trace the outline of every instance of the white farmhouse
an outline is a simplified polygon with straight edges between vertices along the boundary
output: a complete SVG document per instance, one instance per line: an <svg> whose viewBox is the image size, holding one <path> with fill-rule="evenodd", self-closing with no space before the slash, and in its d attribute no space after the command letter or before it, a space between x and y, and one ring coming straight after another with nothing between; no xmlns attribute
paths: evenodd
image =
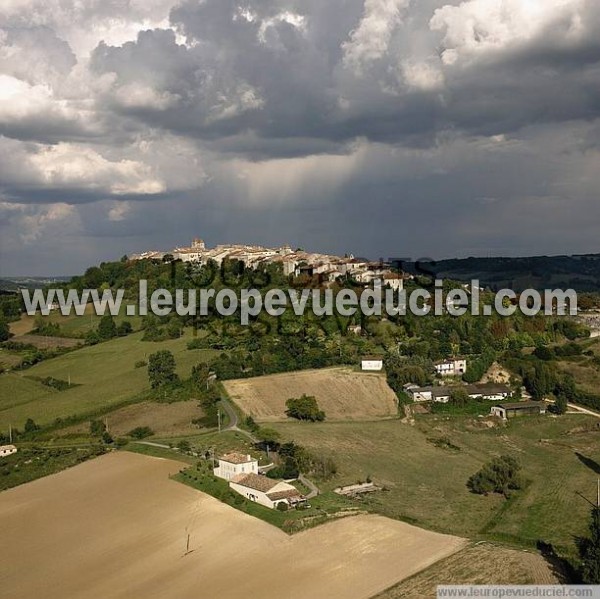
<svg viewBox="0 0 600 599"><path fill-rule="evenodd" d="M449 403L453 389L464 389L470 398L474 400L502 401L510 397L512 393L508 386L490 383L478 384L458 386L430 386L422 387L412 384L407 384L403 386L404 391L409 395L414 402L426 402Z"/></svg>
<svg viewBox="0 0 600 599"><path fill-rule="evenodd" d="M239 475L230 481L229 485L231 489L248 499L272 509L276 508L279 503L285 503L289 505L294 505L299 503L305 499L294 486L285 482L269 478L263 475L253 474Z"/></svg>
<svg viewBox="0 0 600 599"><path fill-rule="evenodd" d="M466 372L467 366L467 360L463 358L456 358L437 362L435 366L436 373L442 376L461 376Z"/></svg>
<svg viewBox="0 0 600 599"><path fill-rule="evenodd" d="M10 445L6 445L0 446L0 458L8 456L13 454L17 452L17 448L13 445L12 444Z"/></svg>
<svg viewBox="0 0 600 599"><path fill-rule="evenodd" d="M215 476L230 481L236 477L241 475L254 474L258 474L258 461L251 456L233 452L219 458L219 464L213 471Z"/></svg>
<svg viewBox="0 0 600 599"><path fill-rule="evenodd" d="M383 368L383 358L376 356L364 356L361 360L361 370L366 371L381 371Z"/></svg>

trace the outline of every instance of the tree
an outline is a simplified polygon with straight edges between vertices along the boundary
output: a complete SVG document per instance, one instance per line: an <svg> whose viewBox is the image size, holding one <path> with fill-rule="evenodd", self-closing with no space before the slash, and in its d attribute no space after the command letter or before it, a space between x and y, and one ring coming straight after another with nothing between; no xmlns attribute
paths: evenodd
<svg viewBox="0 0 600 599"><path fill-rule="evenodd" d="M181 440L177 445L178 450L182 452L186 453L191 451L191 447L190 443L186 440Z"/></svg>
<svg viewBox="0 0 600 599"><path fill-rule="evenodd" d="M210 373L210 369L207 363L200 363L192 367L191 376L191 380L195 387L201 390L205 390L207 387Z"/></svg>
<svg viewBox="0 0 600 599"><path fill-rule="evenodd" d="M31 434L36 432L40 430L40 426L36 424L34 420L30 418L28 418L25 423L24 428L24 432L27 434Z"/></svg>
<svg viewBox="0 0 600 599"><path fill-rule="evenodd" d="M534 354L538 359L545 361L549 361L554 359L554 354L551 349L545 346L542 346L535 349Z"/></svg>
<svg viewBox="0 0 600 599"><path fill-rule="evenodd" d="M467 486L473 493L487 495L492 492L501 494L508 496L510 490L520 489L522 485L519 473L521 466L517 460L511 456L503 455L486 464L481 470L468 479Z"/></svg>
<svg viewBox="0 0 600 599"><path fill-rule="evenodd" d="M172 339L178 339L181 335L181 324L177 318L172 318L168 323L166 329L167 336Z"/></svg>
<svg viewBox="0 0 600 599"><path fill-rule="evenodd" d="M142 426L134 428L127 433L130 437L140 440L148 437L153 435L154 431L150 427L146 426Z"/></svg>
<svg viewBox="0 0 600 599"><path fill-rule="evenodd" d="M311 468L312 460L310 454L304 447L293 442L288 442L283 444L279 447L278 454L282 464L277 470L279 471L279 477L288 478L296 478L300 472L308 472Z"/></svg>
<svg viewBox="0 0 600 599"><path fill-rule="evenodd" d="M255 433L259 431L259 426L253 418L253 417L249 415L245 419L245 424L247 428L251 431Z"/></svg>
<svg viewBox="0 0 600 599"><path fill-rule="evenodd" d="M8 340L10 336L10 332L8 323L2 318L0 318L0 342L2 342Z"/></svg>
<svg viewBox="0 0 600 599"><path fill-rule="evenodd" d="M556 397L556 399L553 407L553 411L555 414L562 415L566 413L568 405L567 406L568 401L566 396L560 392Z"/></svg>
<svg viewBox="0 0 600 599"><path fill-rule="evenodd" d="M85 344L88 345L94 345L98 344L101 340L100 336L97 331L93 330L90 330L86 333L85 338Z"/></svg>
<svg viewBox="0 0 600 599"><path fill-rule="evenodd" d="M50 321L45 317L41 315L37 315L34 322L35 328L35 332L40 335L45 336L59 336L61 332L59 324Z"/></svg>
<svg viewBox="0 0 600 599"><path fill-rule="evenodd" d="M294 458L286 457L281 465L268 471L267 475L269 478L280 479L282 478L288 480L292 479L296 479L299 475L299 470Z"/></svg>
<svg viewBox="0 0 600 599"><path fill-rule="evenodd" d="M123 321L122 323L118 325L117 330L117 335L120 336L125 336L129 334L133 331L131 323L128 321Z"/></svg>
<svg viewBox="0 0 600 599"><path fill-rule="evenodd" d="M600 584L600 506L595 506L591 512L591 518L589 527L590 535L588 538L582 539L579 545L579 551L582 564L581 572L582 580L585 584Z"/></svg>
<svg viewBox="0 0 600 599"><path fill-rule="evenodd" d="M464 387L458 386L451 390L450 397L450 403L458 407L463 407L467 405L471 399L467 391Z"/></svg>
<svg viewBox="0 0 600 599"><path fill-rule="evenodd" d="M275 449L279 444L280 434L276 430L269 428L261 428L256 433L257 438L262 445L271 449Z"/></svg>
<svg viewBox="0 0 600 599"><path fill-rule="evenodd" d="M175 371L175 359L172 353L168 350L161 350L149 356L148 365L148 376L152 388L156 388L171 384L177 381L178 377Z"/></svg>
<svg viewBox="0 0 600 599"><path fill-rule="evenodd" d="M99 337L103 340L109 340L117 335L117 328L113 318L111 314L106 314L101 317L98 328L98 333Z"/></svg>
<svg viewBox="0 0 600 599"><path fill-rule="evenodd" d="M286 416L300 420L311 421L311 422L322 421L325 419L325 415L324 411L320 410L316 398L313 396L308 396L304 394L299 398L291 398L286 401Z"/></svg>
<svg viewBox="0 0 600 599"><path fill-rule="evenodd" d="M90 289L99 288L104 281L104 273L98 266L94 266L87 269L84 275L84 286Z"/></svg>
<svg viewBox="0 0 600 599"><path fill-rule="evenodd" d="M542 400L546 395L552 391L556 384L556 378L553 372L551 371L546 363L540 361L534 365L534 369L527 374L524 379L524 385L534 400Z"/></svg>
<svg viewBox="0 0 600 599"><path fill-rule="evenodd" d="M100 420L90 420L90 434L95 437L99 437L103 435L106 431L106 427L104 422Z"/></svg>

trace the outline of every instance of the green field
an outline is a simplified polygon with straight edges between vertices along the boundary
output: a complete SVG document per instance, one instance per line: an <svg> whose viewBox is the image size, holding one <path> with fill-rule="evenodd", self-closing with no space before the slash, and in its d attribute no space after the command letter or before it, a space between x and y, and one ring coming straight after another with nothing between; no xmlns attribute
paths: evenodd
<svg viewBox="0 0 600 599"><path fill-rule="evenodd" d="M97 329L101 318L95 312L92 304L87 304L85 311L85 315L79 316L72 314L64 316L57 310L51 312L46 316L42 317L48 322L60 324L60 334L65 337L84 338L89 331ZM22 335L31 331L35 326L35 321L36 317L23 314L20 320L10 324L10 330L16 336ZM118 325L125 320L130 322L134 331L140 330L142 319L139 315L131 316L126 315L126 305L124 302L120 308L120 314L114 317L114 321Z"/></svg>
<svg viewBox="0 0 600 599"><path fill-rule="evenodd" d="M174 354L179 375L187 377L193 365L210 358L215 353L209 350L187 350L187 344L192 337L191 331L187 330L181 338L157 343L141 341L142 332L80 349L40 363L26 370L0 375L0 430L7 430L9 423L20 429L27 418L32 418L40 425L53 423L57 418L78 417L95 414L135 399L136 395L149 388L146 367L135 368L135 363L147 359L150 354L163 349L169 350ZM34 380L50 376L70 382L75 386L64 391L55 391Z"/></svg>
<svg viewBox="0 0 600 599"><path fill-rule="evenodd" d="M338 472L334 479L319 484L325 490L365 480L369 477L387 489L355 501L357 505L434 530L475 538L495 539L530 546L542 539L569 553L574 551L573 536L585 532L590 506L578 493L594 499L596 476L593 463L600 463L600 430L571 432L585 425L593 426L598 421L584 416L572 416L525 419L512 422L508 428L489 429L477 426L477 421L469 418L427 416L418 418L414 427L396 421L373 423L273 424L285 439L292 439L318 454L331 456L338 465ZM507 501L499 496L477 496L468 491L465 482L489 458L507 453L519 457L528 485ZM438 448L431 440L446 436L460 451ZM576 451L585 457L586 463L577 457Z"/></svg>

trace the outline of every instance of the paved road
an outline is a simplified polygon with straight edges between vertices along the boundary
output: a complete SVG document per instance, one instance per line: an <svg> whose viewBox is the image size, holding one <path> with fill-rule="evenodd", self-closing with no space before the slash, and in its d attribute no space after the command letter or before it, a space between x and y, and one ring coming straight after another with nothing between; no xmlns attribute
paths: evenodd
<svg viewBox="0 0 600 599"><path fill-rule="evenodd" d="M247 437L252 443L258 443L259 441L252 433L239 427L239 420L237 412L228 399L222 396L220 402L221 406L228 416L229 424L221 430L224 431L231 431L239 433Z"/></svg>
<svg viewBox="0 0 600 599"><path fill-rule="evenodd" d="M146 441L136 441L133 443L151 446L155 447L169 449L173 449L168 445L162 444L154 442Z"/></svg>
<svg viewBox="0 0 600 599"><path fill-rule="evenodd" d="M222 396L220 402L223 409L227 414L229 419L229 424L223 430L238 432L245 435L254 443L258 443L260 441L251 433L243 429L239 428L238 423L239 422L238 415L228 399ZM321 493L317 486L303 475L301 473L297 479L303 484L311 490L305 498L312 499Z"/></svg>
<svg viewBox="0 0 600 599"><path fill-rule="evenodd" d="M316 485L302 474L299 474L298 480L303 484L310 489L310 492L306 495L306 499L311 499L315 497L320 494L320 491Z"/></svg>
<svg viewBox="0 0 600 599"><path fill-rule="evenodd" d="M222 396L220 402L224 412L227 414L229 421L228 425L222 430L233 430L239 432L246 432L238 427L239 420L238 415L236 411L231 404L228 399Z"/></svg>

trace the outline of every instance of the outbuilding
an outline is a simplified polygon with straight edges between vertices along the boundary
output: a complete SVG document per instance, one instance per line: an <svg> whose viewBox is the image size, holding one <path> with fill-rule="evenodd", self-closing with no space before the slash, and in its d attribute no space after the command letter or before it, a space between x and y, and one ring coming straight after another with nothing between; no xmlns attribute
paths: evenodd
<svg viewBox="0 0 600 599"><path fill-rule="evenodd" d="M546 413L546 407L544 402L538 401L522 401L524 402L504 403L492 406L491 411L491 415L499 417L505 420L517 417L539 415Z"/></svg>
<svg viewBox="0 0 600 599"><path fill-rule="evenodd" d="M6 445L0 446L0 458L8 456L13 454L17 452L17 447L11 444L10 445Z"/></svg>
<svg viewBox="0 0 600 599"><path fill-rule="evenodd" d="M239 475L232 479L229 484L230 488L246 498L260 504L272 509L277 507L278 503L285 503L290 506L299 503L304 499L300 492L292 485L285 482L269 478L263 475L253 474Z"/></svg>
<svg viewBox="0 0 600 599"><path fill-rule="evenodd" d="M361 360L361 370L366 371L381 371L383 368L383 358L378 356L364 356Z"/></svg>

